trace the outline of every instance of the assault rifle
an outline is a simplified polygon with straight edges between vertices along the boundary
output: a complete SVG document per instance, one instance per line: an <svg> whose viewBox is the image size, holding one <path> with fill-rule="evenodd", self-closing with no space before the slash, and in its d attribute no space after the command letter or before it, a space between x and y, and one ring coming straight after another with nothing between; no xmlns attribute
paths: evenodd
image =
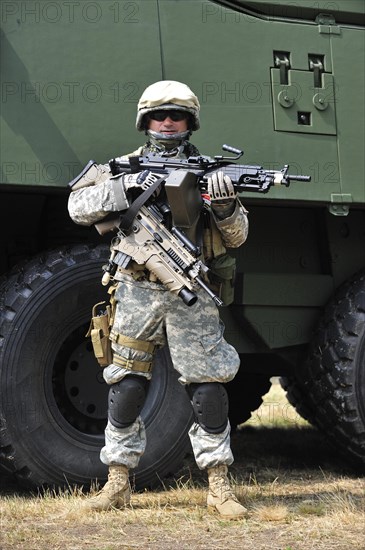
<svg viewBox="0 0 365 550"><path fill-rule="evenodd" d="M113 175L124 173L135 173L147 170L157 174L166 175L175 170L184 170L196 175L201 189L205 190L207 179L215 172L222 171L231 178L236 191L250 191L262 193L267 193L272 185L282 185L289 187L292 180L307 182L311 180L310 176L288 174L289 165L285 165L281 170L265 170L262 166L254 165L242 165L231 162L237 160L243 155L243 151L225 144L222 149L237 156L231 157L226 157L219 155L212 158L205 156L192 156L185 159L170 158L166 156L160 156L155 153L149 153L144 156L131 156L126 160L122 157L117 157L109 162L110 169Z"/></svg>
<svg viewBox="0 0 365 550"><path fill-rule="evenodd" d="M173 226L170 232L164 224L164 206L168 209L167 205L155 203L140 207L129 231L125 232L119 228L117 236L111 242L111 255L107 265L103 268L105 272L102 281L104 285L108 284L110 279L116 272L118 267L127 268L132 260L140 265L144 265L148 271L154 274L156 278L162 282L167 289L179 295L187 306L191 306L198 300L195 291L198 285L205 290L219 307L224 304L205 283L201 277L202 273L208 273L208 267L198 259L200 248L190 241L181 230Z"/></svg>

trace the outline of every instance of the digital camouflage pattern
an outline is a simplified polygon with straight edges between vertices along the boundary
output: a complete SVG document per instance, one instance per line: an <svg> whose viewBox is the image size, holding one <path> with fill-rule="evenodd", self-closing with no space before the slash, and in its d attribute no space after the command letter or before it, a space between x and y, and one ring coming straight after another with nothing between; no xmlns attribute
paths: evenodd
<svg viewBox="0 0 365 550"><path fill-rule="evenodd" d="M198 424L194 422L189 431L189 435L196 463L200 469L212 468L213 467L224 464L228 466L232 464L234 460L230 445L230 425L229 421L226 428L223 433L215 434L208 433Z"/></svg>
<svg viewBox="0 0 365 550"><path fill-rule="evenodd" d="M248 220L247 215L248 211L244 208L238 199L236 199L236 206L234 212L228 217L222 220L218 219L215 215L213 210L214 221L221 235L224 246L228 248L236 248L243 244L247 238L248 234Z"/></svg>
<svg viewBox="0 0 365 550"><path fill-rule="evenodd" d="M147 441L145 427L141 417L138 417L132 425L123 429L117 428L108 422L105 432L105 446L101 449L100 458L103 463L107 465L116 464L123 464L129 469L133 469L137 467L140 459L145 450ZM229 465L233 463L234 458L230 446L230 423L223 432L219 434L210 434L203 430L199 424L194 423L189 431L189 435L197 465L201 470L223 464Z"/></svg>
<svg viewBox="0 0 365 550"><path fill-rule="evenodd" d="M115 184L119 179L120 185L123 189L123 177L121 174L117 180L110 178L101 184L93 185L73 191L70 195L68 203L68 208L70 216L75 223L82 225L90 226L104 218L109 212L116 212L120 210L116 197L115 188ZM125 209L129 206L126 202Z"/></svg>
<svg viewBox="0 0 365 550"><path fill-rule="evenodd" d="M174 367L180 374L179 380L181 384L212 382L225 383L233 379L239 368L239 356L233 347L225 341L223 335L224 327L220 319L217 307L205 291L197 288L198 301L188 308L176 294L167 290L161 284L144 280L135 280L128 274L119 274L117 288L115 292L116 308L113 331L140 340L153 342L157 347L162 347L168 343ZM72 219L79 224L92 225L107 215L121 209L115 191L115 185L123 186L127 197L128 191L121 176L110 178L100 184L83 188L71 193L69 201L69 212ZM117 428L108 422L105 432L105 445L101 451L101 460L106 464L122 464L130 468L135 468L146 447L146 432L142 421L139 416L132 425L126 428ZM201 469L223 464L230 465L233 461L230 445L230 428L229 423L224 432L219 434L209 434L198 424L194 423L189 434L197 464ZM247 212L237 199L233 213L223 220L211 210L209 218L211 226L220 236L220 253L225 253L225 247L238 247L246 240L248 229ZM152 354L113 343L112 348L119 356L140 361L151 361ZM112 364L104 369L104 379L110 385L118 382L132 371ZM175 156L182 158L200 153L190 142L185 142L184 146L175 152ZM138 155L154 149L154 144L150 142L138 150ZM144 376L149 379L153 374L133 370L133 374Z"/></svg>
<svg viewBox="0 0 365 550"><path fill-rule="evenodd" d="M145 341L152 341L159 347L163 347L168 340L171 358L175 368L180 374L179 381L183 384L206 382L220 382L225 383L233 379L239 367L240 361L237 353L233 347L224 340L223 333L224 327L219 317L218 311L213 301L203 289L197 289L198 301L190 307L186 306L178 296L165 289L161 284L144 281L135 281L126 274L115 292L116 312L113 329L122 334ZM101 453L101 460L106 464L121 463L131 468L136 467L136 458L144 452L146 441L146 436L143 423L139 417L132 426L124 429L117 428L108 424L106 435L106 444ZM230 431L229 424L222 434L209 434L194 422L189 434L197 464L201 469L223 463L229 465L234 461L230 448ZM113 350L127 359L149 361L153 358L151 354L113 343ZM112 364L104 369L104 378L108 384L116 383L129 374L130 370ZM151 379L151 373L132 372Z"/></svg>
<svg viewBox="0 0 365 550"><path fill-rule="evenodd" d="M116 309L113 330L123 335L150 342L161 348L168 343L173 364L180 375L179 381L183 384L209 382L220 382L225 383L233 379L239 367L239 358L234 348L226 342L223 336L224 327L219 317L218 310L213 301L203 289L197 289L198 301L189 307L175 294L165 289L161 284L145 281L134 281L129 275L123 275L115 293ZM126 359L134 359L140 361L151 361L152 354L113 343L112 349ZM131 370L121 369L119 375L116 365L104 368L104 377L107 383L115 383Z"/></svg>
<svg viewBox="0 0 365 550"><path fill-rule="evenodd" d="M123 429L117 428L108 421L105 431L105 445L102 449L100 455L101 461L107 465L116 464L123 464L129 469L133 469L137 467L140 458L144 452L146 445L146 437L144 424L139 416L132 425Z"/></svg>

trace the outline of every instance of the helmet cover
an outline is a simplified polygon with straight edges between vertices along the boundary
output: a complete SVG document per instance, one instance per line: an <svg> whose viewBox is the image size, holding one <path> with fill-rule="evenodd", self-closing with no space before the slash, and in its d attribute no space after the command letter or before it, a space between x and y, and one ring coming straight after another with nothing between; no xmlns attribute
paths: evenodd
<svg viewBox="0 0 365 550"><path fill-rule="evenodd" d="M176 81L159 81L147 87L143 93L139 101L137 111L136 127L138 131L142 131L146 130L146 126L144 118L148 113L158 110L181 110L192 114L190 131L194 131L200 128L199 114L200 106L198 98L187 85Z"/></svg>

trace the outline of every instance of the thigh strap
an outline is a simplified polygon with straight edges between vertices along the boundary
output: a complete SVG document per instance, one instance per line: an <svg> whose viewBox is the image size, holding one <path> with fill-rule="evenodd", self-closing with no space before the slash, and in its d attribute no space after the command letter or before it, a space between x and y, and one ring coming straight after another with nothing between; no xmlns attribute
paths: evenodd
<svg viewBox="0 0 365 550"><path fill-rule="evenodd" d="M151 372L153 361L142 361L131 359L127 359L118 354L113 351L113 362L116 366L134 371L144 372L146 373Z"/></svg>
<svg viewBox="0 0 365 550"><path fill-rule="evenodd" d="M112 329L109 337L112 342L116 343L125 347L131 348L138 351L141 351L153 354L156 348L153 342L145 341L121 334Z"/></svg>

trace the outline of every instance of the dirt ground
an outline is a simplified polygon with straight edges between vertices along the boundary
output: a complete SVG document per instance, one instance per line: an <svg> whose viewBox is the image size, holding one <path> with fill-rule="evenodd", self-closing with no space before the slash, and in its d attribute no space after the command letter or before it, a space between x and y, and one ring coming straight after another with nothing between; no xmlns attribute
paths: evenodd
<svg viewBox="0 0 365 550"><path fill-rule="evenodd" d="M205 509L206 477L196 468L192 455L187 456L181 469L175 476L163 481L165 487L133 494L132 507L128 510L86 514L79 507L85 496L78 488L68 493L35 495L24 492L5 476L0 476L0 519L1 525L0 550L116 550L120 549L163 550L333 550L365 550L365 486L363 474L349 467L317 431L300 422L293 416L283 427L273 419L266 425L255 415L250 425L232 436L232 447L236 460L230 470L235 491L239 499L248 509L248 518L240 521L225 521Z"/></svg>

